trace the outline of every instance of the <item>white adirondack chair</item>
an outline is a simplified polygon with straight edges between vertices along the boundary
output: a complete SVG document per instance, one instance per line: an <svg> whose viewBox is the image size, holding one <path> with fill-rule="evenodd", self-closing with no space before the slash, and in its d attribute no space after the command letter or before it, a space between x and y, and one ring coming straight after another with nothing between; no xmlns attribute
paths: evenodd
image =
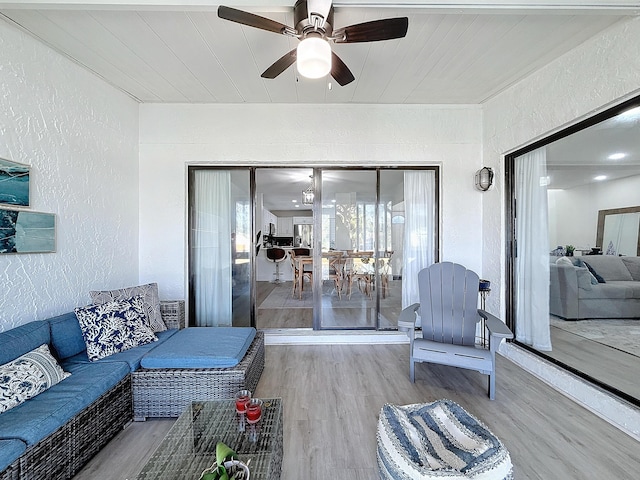
<svg viewBox="0 0 640 480"><path fill-rule="evenodd" d="M502 340L506 338L513 338L512 332L500 319L478 308L479 278L477 274L461 265L448 262L434 264L420 271L418 275L419 294L420 302L403 309L398 320L399 330L407 331L410 341L410 381L415 382L415 362L435 363L475 370L488 376L488 391L490 399L495 399L495 354ZM483 318L488 332L488 348L476 342L476 326ZM421 318L422 338L416 338L416 314Z"/></svg>

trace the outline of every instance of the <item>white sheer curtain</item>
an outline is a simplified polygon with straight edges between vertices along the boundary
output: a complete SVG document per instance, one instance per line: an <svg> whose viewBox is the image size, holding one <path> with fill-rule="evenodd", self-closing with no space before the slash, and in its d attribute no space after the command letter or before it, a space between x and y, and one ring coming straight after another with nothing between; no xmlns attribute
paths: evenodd
<svg viewBox="0 0 640 480"><path fill-rule="evenodd" d="M544 147L516 158L515 162L516 184L516 223L517 255L515 260L516 280L516 339L539 350L551 351L549 318L549 250L546 150Z"/></svg>
<svg viewBox="0 0 640 480"><path fill-rule="evenodd" d="M195 299L195 317L197 326L230 326L232 322L232 272L231 231L232 227L231 188L231 176L229 171L201 169L194 173L194 207L192 239L192 267L191 276Z"/></svg>
<svg viewBox="0 0 640 480"><path fill-rule="evenodd" d="M435 172L431 170L404 171L404 192L405 212L402 287L402 309L419 301L417 277L420 270L431 265L434 261L435 223Z"/></svg>

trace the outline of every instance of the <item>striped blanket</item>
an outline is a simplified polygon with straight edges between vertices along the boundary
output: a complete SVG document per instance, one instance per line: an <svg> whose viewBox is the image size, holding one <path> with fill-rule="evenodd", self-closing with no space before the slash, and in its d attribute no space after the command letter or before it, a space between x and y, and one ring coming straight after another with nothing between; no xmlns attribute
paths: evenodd
<svg viewBox="0 0 640 480"><path fill-rule="evenodd" d="M510 454L497 437L492 434L487 427L457 404L449 400L440 400L432 403L402 406L386 405L382 408L378 424L377 441L377 455L380 478L386 480L446 479L451 480L509 480L513 478Z"/></svg>

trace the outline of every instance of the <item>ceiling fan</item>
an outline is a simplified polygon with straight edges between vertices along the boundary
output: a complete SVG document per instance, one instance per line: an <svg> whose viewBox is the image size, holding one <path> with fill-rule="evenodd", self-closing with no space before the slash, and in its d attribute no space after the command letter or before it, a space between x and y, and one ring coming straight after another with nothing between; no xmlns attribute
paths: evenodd
<svg viewBox="0 0 640 480"><path fill-rule="evenodd" d="M330 42L341 43L369 42L401 38L406 35L408 27L408 17L400 17L370 21L333 30L334 9L331 0L297 0L293 10L295 27L291 27L261 16L224 6L218 7L218 16L223 19L264 30L296 38L301 40L297 47L284 55L262 73L261 77L274 79L297 61L297 67L300 74L309 78L320 78L330 74L342 86L347 85L355 79L352 73L343 61L331 49Z"/></svg>

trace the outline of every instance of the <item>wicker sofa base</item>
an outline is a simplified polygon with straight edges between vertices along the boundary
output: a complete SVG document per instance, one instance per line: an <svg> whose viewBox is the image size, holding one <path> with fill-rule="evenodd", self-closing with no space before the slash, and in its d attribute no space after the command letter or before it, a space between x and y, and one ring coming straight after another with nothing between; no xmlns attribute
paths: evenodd
<svg viewBox="0 0 640 480"><path fill-rule="evenodd" d="M130 374L123 380L83 410L71 420L47 437L29 448L20 459L19 478L34 480L70 479L105 445L132 419L132 391Z"/></svg>
<svg viewBox="0 0 640 480"><path fill-rule="evenodd" d="M20 458L13 463L7 467L4 471L0 472L0 480L19 480L19 468Z"/></svg>
<svg viewBox="0 0 640 480"><path fill-rule="evenodd" d="M238 390L246 389L254 391L264 368L265 358L264 333L258 331L242 361L234 367L211 369L139 369L132 373L133 407L133 416L135 421L142 421L149 417L178 417L192 401L204 401L217 399L232 398Z"/></svg>

